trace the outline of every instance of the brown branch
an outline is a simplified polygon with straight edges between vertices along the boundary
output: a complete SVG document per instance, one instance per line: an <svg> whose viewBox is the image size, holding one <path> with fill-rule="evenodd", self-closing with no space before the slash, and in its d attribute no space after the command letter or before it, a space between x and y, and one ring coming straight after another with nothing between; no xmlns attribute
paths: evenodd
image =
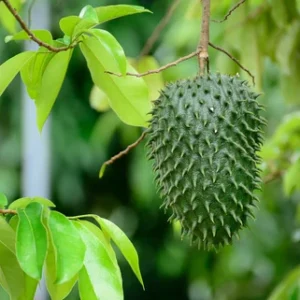
<svg viewBox="0 0 300 300"><path fill-rule="evenodd" d="M9 209L0 209L0 215L3 214L15 214L13 215L17 214L17 211Z"/></svg>
<svg viewBox="0 0 300 300"><path fill-rule="evenodd" d="M58 47L60 48L54 47L44 42L35 36L34 34L28 27L16 10L14 9L9 0L0 0L0 2L3 2L4 4L14 17L20 25L22 29L26 32L31 40L35 42L40 46L45 48L51 51L52 52L57 52L66 51L70 49L75 47L76 44L72 44L68 46L64 47Z"/></svg>
<svg viewBox="0 0 300 300"><path fill-rule="evenodd" d="M114 156L109 160L104 163L101 168L100 173L100 178L102 177L107 166L113 164L114 162L130 152L130 150L134 148L140 144L143 140L145 137L147 133L147 131L144 131L140 137L134 143L130 145L124 150L120 152L116 155Z"/></svg>
<svg viewBox="0 0 300 300"><path fill-rule="evenodd" d="M241 0L241 1L237 3L234 7L232 7L222 20L212 20L212 22L218 23L222 23L226 21L233 12L240 6L247 1L245 0Z"/></svg>
<svg viewBox="0 0 300 300"><path fill-rule="evenodd" d="M273 172L266 176L263 181L264 184L267 184L277 179L281 178L281 177L283 174L283 172L279 170L277 170Z"/></svg>
<svg viewBox="0 0 300 300"><path fill-rule="evenodd" d="M153 74L159 73L171 67L173 67L180 63L196 56L200 53L201 50L199 48L198 50L177 60L159 68L154 70L150 70L146 72L138 74L134 73L129 73L131 72L126 73L126 75L131 76L137 77L141 77ZM116 73L109 71L105 71L105 73L116 76L120 77L124 76L122 74Z"/></svg>
<svg viewBox="0 0 300 300"><path fill-rule="evenodd" d="M166 14L156 27L151 35L147 41L145 45L140 54L140 57L147 55L150 51L154 45L158 38L161 32L166 26L169 22L173 15L181 0L174 0L170 7L168 9Z"/></svg>
<svg viewBox="0 0 300 300"><path fill-rule="evenodd" d="M198 50L199 52L198 57L200 73L202 76L205 72L205 70L208 66L209 54L208 56L209 35L210 12L210 0L202 0L202 17L201 34L200 43L199 41Z"/></svg>
<svg viewBox="0 0 300 300"><path fill-rule="evenodd" d="M219 47L209 42L209 46L210 46L215 49L219 51L224 53L225 54L232 60L243 70L252 78L253 85L255 85L255 78L253 74L246 68L234 57L228 52L222 48Z"/></svg>

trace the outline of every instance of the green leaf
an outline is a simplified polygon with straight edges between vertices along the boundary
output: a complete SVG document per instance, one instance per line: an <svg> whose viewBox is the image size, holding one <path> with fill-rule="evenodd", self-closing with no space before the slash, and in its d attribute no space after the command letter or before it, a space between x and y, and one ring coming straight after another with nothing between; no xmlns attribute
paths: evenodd
<svg viewBox="0 0 300 300"><path fill-rule="evenodd" d="M53 211L51 211L48 225L51 238L54 248L55 259L57 263L56 272L55 283L63 283L71 280L79 271L82 268L85 255L85 246L77 230L73 224L63 214Z"/></svg>
<svg viewBox="0 0 300 300"><path fill-rule="evenodd" d="M89 99L91 107L94 109L99 112L104 112L110 109L109 102L108 98L104 91L100 89L95 85L94 85L91 91Z"/></svg>
<svg viewBox="0 0 300 300"><path fill-rule="evenodd" d="M37 122L39 130L41 131L45 122L49 115L63 83L69 63L73 50L69 48L69 50L56 53L52 59L51 59L46 68L43 75L40 91L36 99L37 117Z"/></svg>
<svg viewBox="0 0 300 300"><path fill-rule="evenodd" d="M296 267L293 271L289 273L287 277L281 282L268 299L269 300L277 300L290 299L290 295L298 284L299 284L300 272L300 267Z"/></svg>
<svg viewBox="0 0 300 300"><path fill-rule="evenodd" d="M17 23L15 18L7 8L1 1L0 3L0 23L2 23L5 28L11 33L15 33L16 29L16 25ZM10 2L13 7L18 11L20 10L21 5L21 1L19 0L11 0Z"/></svg>
<svg viewBox="0 0 300 300"><path fill-rule="evenodd" d="M0 209L6 207L8 203L8 201L6 195L2 193L0 193Z"/></svg>
<svg viewBox="0 0 300 300"><path fill-rule="evenodd" d="M115 299L113 300L123 299L122 283L119 275L119 271L114 262L112 261L105 244L102 243L96 235L89 230L80 222L74 222L86 246L86 253L84 261L84 266L86 270L86 274L88 277L92 287L93 291L96 296L96 299L108 300ZM84 299L88 299L88 295L85 295L86 289L81 289L80 292ZM79 283L79 287L83 287L86 281ZM81 273L81 279L84 278Z"/></svg>
<svg viewBox="0 0 300 300"><path fill-rule="evenodd" d="M72 37L74 29L76 26L81 20L81 18L77 16L69 16L61 19L59 23L60 28L64 34L70 37Z"/></svg>
<svg viewBox="0 0 300 300"><path fill-rule="evenodd" d="M31 51L27 51L16 55L5 62L1 65L0 66L0 96L1 96L7 87L26 63L31 59L35 52Z"/></svg>
<svg viewBox="0 0 300 300"><path fill-rule="evenodd" d="M160 96L160 92L164 87L164 81L162 73L156 73L158 74L154 74L147 76L145 76L144 80L148 86L150 93L150 100L156 100ZM152 70L158 69L160 66L157 60L152 56L145 56L133 63L133 65L139 73L143 73Z"/></svg>
<svg viewBox="0 0 300 300"><path fill-rule="evenodd" d="M21 77L25 85L26 85L27 91L31 99L36 99L40 91L42 82L42 78L45 70L51 59L54 57L55 53L50 52L41 47L36 53L24 66L21 71Z"/></svg>
<svg viewBox="0 0 300 300"><path fill-rule="evenodd" d="M47 249L47 237L46 230L43 225L42 220L43 210L43 206L39 203L33 202L24 209L18 209L19 222L16 233L16 251L17 257L21 267L24 271L27 274L31 277L40 280L42 277L42 271L46 255Z"/></svg>
<svg viewBox="0 0 300 300"><path fill-rule="evenodd" d="M23 293L24 289L24 274L20 267L15 254L15 233L11 227L8 224L3 217L0 217L0 271L0 284L10 296L12 300L13 299L17 299Z"/></svg>
<svg viewBox="0 0 300 300"><path fill-rule="evenodd" d="M151 105L149 98L148 89L143 79L131 76L122 77L106 74L105 71L110 71L118 73L118 67L112 54L94 37L88 37L80 45L81 50L86 59L94 83L107 94L111 106L122 121L130 125L147 127L148 125L149 115L147 115L151 110ZM132 67L128 66L130 72L136 72Z"/></svg>
<svg viewBox="0 0 300 300"><path fill-rule="evenodd" d="M47 30L32 30L31 32L39 39L48 44L51 44L53 40L51 32ZM23 30L13 35L6 36L5 39L5 43L7 43L13 40L30 40L30 38L28 34Z"/></svg>
<svg viewBox="0 0 300 300"><path fill-rule="evenodd" d="M300 174L300 158L294 163L293 163L287 171L284 177L284 190L286 195L290 196L296 189L300 189L300 180L299 182Z"/></svg>
<svg viewBox="0 0 300 300"><path fill-rule="evenodd" d="M95 8L96 11L98 16L99 22L100 24L117 18L134 14L142 13L146 12L150 13L152 12L148 10L143 7L139 6L129 5L112 5L110 6L103 6Z"/></svg>
<svg viewBox="0 0 300 300"><path fill-rule="evenodd" d="M80 298L82 300L96 300L98 299L94 291L92 283L85 267L83 267L80 271L79 275L78 286Z"/></svg>
<svg viewBox="0 0 300 300"><path fill-rule="evenodd" d="M111 238L118 247L131 267L133 271L143 287L144 287L142 277L139 266L139 262L138 255L135 248L131 242L122 230L116 225L110 221L106 219L101 218L98 216L94 215L94 217L101 227L103 232L110 236Z"/></svg>
<svg viewBox="0 0 300 300"><path fill-rule="evenodd" d="M90 5L86 5L81 11L79 16L81 19L81 21L77 23L74 29L73 34L73 39L74 39L80 35L82 34L82 32L95 26L98 24L99 24L99 22L96 10L91 6Z"/></svg>
<svg viewBox="0 0 300 300"><path fill-rule="evenodd" d="M96 10L90 5L86 5L81 11L79 15L80 18L83 19L87 19L91 20L96 23L98 23L98 18Z"/></svg>
<svg viewBox="0 0 300 300"><path fill-rule="evenodd" d="M51 201L45 198L39 197L25 197L16 200L9 205L9 209L15 210L16 209L20 208L24 208L31 203L36 202L48 207L55 207L55 204Z"/></svg>
<svg viewBox="0 0 300 300"><path fill-rule="evenodd" d="M46 281L47 289L50 295L52 300L61 300L66 298L70 293L76 282L78 278L78 274L75 274L70 280L65 282L61 284L56 283L57 265L56 257L55 253L55 249L52 242L50 240L46 261L46 267L45 271L46 275Z"/></svg>
<svg viewBox="0 0 300 300"><path fill-rule="evenodd" d="M126 75L127 67L127 60L124 51L122 47L115 38L115 37L108 32L104 30L100 29L91 29L86 32L90 33L95 36L106 50L111 53L111 54L115 59L119 69L122 75Z"/></svg>

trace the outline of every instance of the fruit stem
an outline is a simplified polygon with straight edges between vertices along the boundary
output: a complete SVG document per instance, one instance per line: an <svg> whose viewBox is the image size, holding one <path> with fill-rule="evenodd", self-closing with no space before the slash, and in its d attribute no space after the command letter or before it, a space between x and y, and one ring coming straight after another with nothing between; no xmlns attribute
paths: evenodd
<svg viewBox="0 0 300 300"><path fill-rule="evenodd" d="M202 0L202 17L201 34L200 41L198 46L198 50L200 50L198 57L200 73L202 76L205 72L206 67L208 72L209 72L209 57L208 53L209 37L209 33L210 13L210 0Z"/></svg>

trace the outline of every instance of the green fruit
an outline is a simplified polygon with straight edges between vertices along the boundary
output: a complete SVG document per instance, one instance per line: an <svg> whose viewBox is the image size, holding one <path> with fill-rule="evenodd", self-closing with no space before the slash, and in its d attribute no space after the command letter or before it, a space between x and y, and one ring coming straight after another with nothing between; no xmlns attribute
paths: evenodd
<svg viewBox="0 0 300 300"><path fill-rule="evenodd" d="M239 230L246 225L248 217L252 216L251 209L257 200L252 191L260 188L260 170L256 167L260 160L257 154L263 140L262 127L266 122L259 114L263 107L256 102L258 95L251 91L247 83L238 78L225 75L216 74L196 78L192 80L182 80L170 84L163 90L152 111L152 118L148 134L148 157L154 160L155 179L163 201L164 209L171 209L172 213L170 220L180 220L183 236L187 236L200 247L206 249L218 248L230 243Z"/></svg>

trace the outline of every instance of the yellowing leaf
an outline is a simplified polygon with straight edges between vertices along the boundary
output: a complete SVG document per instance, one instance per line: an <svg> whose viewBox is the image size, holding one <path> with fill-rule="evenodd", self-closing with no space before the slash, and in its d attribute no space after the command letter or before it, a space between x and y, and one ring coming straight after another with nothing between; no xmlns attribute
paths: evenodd
<svg viewBox="0 0 300 300"><path fill-rule="evenodd" d="M90 99L90 104L92 108L99 112L104 112L108 110L109 110L110 106L109 105L109 101L107 96L102 89L100 89L95 85L94 85L91 91L89 101Z"/></svg>

